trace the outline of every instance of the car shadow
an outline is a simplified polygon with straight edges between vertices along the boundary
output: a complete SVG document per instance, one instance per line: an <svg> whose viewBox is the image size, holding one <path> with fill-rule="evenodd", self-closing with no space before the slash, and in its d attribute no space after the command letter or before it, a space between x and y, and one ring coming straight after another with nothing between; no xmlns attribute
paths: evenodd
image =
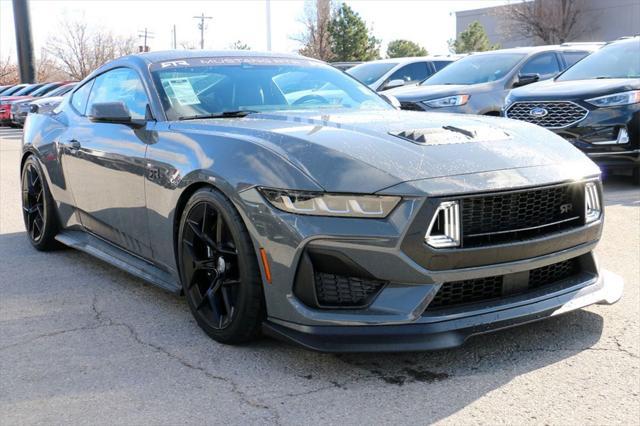
<svg viewBox="0 0 640 426"><path fill-rule="evenodd" d="M640 187L633 185L629 176L615 175L608 175L603 181L603 188L605 203L608 206L616 205L627 206L640 206Z"/></svg>
<svg viewBox="0 0 640 426"><path fill-rule="evenodd" d="M75 250L63 250L50 253L39 253L28 244L25 233L0 234L0 255L4 260L0 269L0 290L5 307L2 322L4 333L0 356L6 356L5 348L31 350L28 346L42 344L45 339L59 339L58 346L74 353L96 345L96 351L104 338L89 334L80 340L71 338L75 332L92 332L102 326L116 333L105 347L109 351L134 351L127 359L139 359L147 352L176 361L180 369L164 371L162 381L174 382L185 367L229 380L248 398L269 407L287 405L289 414L299 409L304 416L304 397L314 398L318 407L349 409L348 394L365 392L368 396L357 409L375 409L384 401L396 404L398 410L419 403L424 404L425 421L433 422L447 417L514 379L568 359L584 351L594 350L603 332L603 319L599 314L584 310L488 335L473 337L461 348L434 352L385 354L329 354L317 353L267 338L242 346L221 345L208 338L197 326L189 313L184 299L147 284L111 266ZM48 387L46 397L95 391L99 383L86 383L78 376L71 375L62 387ZM22 330L20 320L8 320L17 300L28 300L39 307L29 319L29 330ZM49 369L71 362L53 351L47 354ZM60 294L65 295L64 304L70 304L79 310L75 318L56 304ZM50 328L59 322L58 327L72 327L70 333ZM136 368L153 369L152 362ZM28 281L31 276L40 276L40 282ZM85 320L89 326L78 327ZM46 395L29 395L36 399ZM67 326L59 321L67 321L72 325Z"/></svg>

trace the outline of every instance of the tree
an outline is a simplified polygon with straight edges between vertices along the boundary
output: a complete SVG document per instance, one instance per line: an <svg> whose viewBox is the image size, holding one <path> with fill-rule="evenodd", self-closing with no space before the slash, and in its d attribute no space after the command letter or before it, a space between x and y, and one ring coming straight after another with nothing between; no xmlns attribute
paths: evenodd
<svg viewBox="0 0 640 426"><path fill-rule="evenodd" d="M10 56L5 57L7 58L0 59L0 85L17 84L20 80L17 64L12 61Z"/></svg>
<svg viewBox="0 0 640 426"><path fill-rule="evenodd" d="M235 50L251 50L251 47L247 44L239 40L236 41L230 45L230 49Z"/></svg>
<svg viewBox="0 0 640 426"><path fill-rule="evenodd" d="M463 31L459 34L457 40L449 40L449 47L452 52L457 53L464 53L475 52L499 49L501 47L497 44L491 44L484 28L478 21L474 21Z"/></svg>
<svg viewBox="0 0 640 426"><path fill-rule="evenodd" d="M108 61L137 51L135 37L126 37L116 36L110 32L91 27L84 21L66 21L61 23L58 35L51 37L46 45L46 50L57 62L59 69L65 72L70 77L77 80L81 80L101 65Z"/></svg>
<svg viewBox="0 0 640 426"><path fill-rule="evenodd" d="M341 7L336 11L329 25L329 31L331 42L331 50L335 56L334 60L343 61L366 61L379 58L380 41L370 34L365 22L362 18L345 3L342 3Z"/></svg>
<svg viewBox="0 0 640 426"><path fill-rule="evenodd" d="M581 5L581 0L534 0L510 5L502 9L499 16L502 20L502 30L508 34L517 34L526 38L533 38L544 44L558 44L574 40L585 33L587 27L594 29L592 22L587 26L580 18L582 14Z"/></svg>
<svg viewBox="0 0 640 426"><path fill-rule="evenodd" d="M390 58L407 57L424 56L428 55L427 50L423 47L416 43L408 40L394 40L389 43L387 49L387 56Z"/></svg>
<svg viewBox="0 0 640 426"><path fill-rule="evenodd" d="M331 50L329 27L331 20L331 13L333 5L331 0L317 0L313 1L307 0L305 3L305 11L301 21L305 28L304 32L292 38L304 46L298 51L302 55L326 61L332 60L334 55Z"/></svg>

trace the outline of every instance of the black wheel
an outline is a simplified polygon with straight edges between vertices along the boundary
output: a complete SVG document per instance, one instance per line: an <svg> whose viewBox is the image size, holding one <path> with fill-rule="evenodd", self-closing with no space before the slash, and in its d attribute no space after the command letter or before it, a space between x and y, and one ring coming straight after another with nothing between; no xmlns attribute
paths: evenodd
<svg viewBox="0 0 640 426"><path fill-rule="evenodd" d="M179 234L178 255L183 289L192 313L200 327L212 338L222 343L242 343L253 339L258 336L263 318L264 308L261 277L256 257L248 232L234 206L220 193L211 188L197 190L186 205L182 215Z"/></svg>
<svg viewBox="0 0 640 426"><path fill-rule="evenodd" d="M60 247L55 238L58 231L58 226L52 197L49 191L40 166L34 157L30 156L26 161L23 168L21 180L22 198L23 216L28 238L31 243L36 249L45 251Z"/></svg>

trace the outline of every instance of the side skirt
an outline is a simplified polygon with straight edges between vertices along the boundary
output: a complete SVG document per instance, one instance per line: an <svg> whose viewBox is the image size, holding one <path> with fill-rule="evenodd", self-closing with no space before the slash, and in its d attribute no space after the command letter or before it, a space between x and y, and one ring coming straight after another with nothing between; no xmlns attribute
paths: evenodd
<svg viewBox="0 0 640 426"><path fill-rule="evenodd" d="M127 272L152 284L176 294L180 293L181 287L175 280L171 274L140 258L126 251L83 231L62 231L55 237L57 241L67 246L84 252L88 254Z"/></svg>

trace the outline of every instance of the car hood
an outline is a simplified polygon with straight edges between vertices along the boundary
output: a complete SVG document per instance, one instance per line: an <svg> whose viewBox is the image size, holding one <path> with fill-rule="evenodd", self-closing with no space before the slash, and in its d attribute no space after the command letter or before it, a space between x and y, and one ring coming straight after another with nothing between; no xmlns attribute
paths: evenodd
<svg viewBox="0 0 640 426"><path fill-rule="evenodd" d="M474 84L472 85L420 85L396 88L385 92L393 95L402 102L414 102L433 99L460 94L476 94L492 90L490 84Z"/></svg>
<svg viewBox="0 0 640 426"><path fill-rule="evenodd" d="M592 97L618 92L640 89L640 79L591 79L587 80L557 81L551 80L547 80L535 83L511 90L512 98L523 99L562 99Z"/></svg>
<svg viewBox="0 0 640 426"><path fill-rule="evenodd" d="M184 121L170 123L173 131L204 133L214 136L245 140L273 151L304 172L327 191L372 193L406 181L548 165L577 163L591 170L592 163L578 150L558 136L543 128L522 122L498 118L451 114L387 110L364 112L290 112L253 114L243 118Z"/></svg>

